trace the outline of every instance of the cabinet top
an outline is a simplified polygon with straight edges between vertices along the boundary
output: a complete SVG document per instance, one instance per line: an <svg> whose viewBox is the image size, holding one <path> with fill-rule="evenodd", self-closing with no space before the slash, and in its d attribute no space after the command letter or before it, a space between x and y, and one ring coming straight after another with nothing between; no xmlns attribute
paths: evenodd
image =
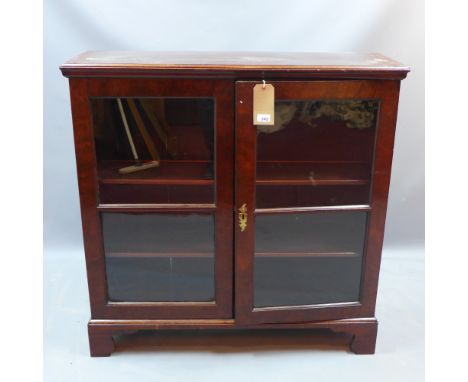
<svg viewBox="0 0 468 382"><path fill-rule="evenodd" d="M68 77L81 76L100 76L165 75L211 75L221 77L238 77L247 78L263 76L266 78L283 77L285 73L303 77L348 78L370 78L403 79L409 71L408 67L378 53L323 53L301 52L276 53L262 52L149 52L127 51L87 51L65 62L60 68L63 74Z"/></svg>

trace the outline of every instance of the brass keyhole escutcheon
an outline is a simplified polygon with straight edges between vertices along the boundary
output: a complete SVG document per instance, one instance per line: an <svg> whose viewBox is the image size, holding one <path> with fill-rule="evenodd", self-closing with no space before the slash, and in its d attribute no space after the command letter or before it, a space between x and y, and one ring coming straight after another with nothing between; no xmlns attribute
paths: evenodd
<svg viewBox="0 0 468 382"><path fill-rule="evenodd" d="M247 227L247 207L245 203L239 208L239 225L241 232L245 231L245 230Z"/></svg>

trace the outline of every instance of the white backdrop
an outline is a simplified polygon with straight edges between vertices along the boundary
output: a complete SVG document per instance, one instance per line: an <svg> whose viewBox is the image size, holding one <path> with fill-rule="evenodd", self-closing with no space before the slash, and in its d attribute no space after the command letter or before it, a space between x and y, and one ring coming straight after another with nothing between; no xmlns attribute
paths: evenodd
<svg viewBox="0 0 468 382"><path fill-rule="evenodd" d="M422 244L424 237L424 1L382 0L329 1L275 0L239 0L235 1L197 0L44 0L44 243L47 248L78 247L82 245L77 182L67 80L61 76L57 67L67 59L85 50L159 50L268 51L343 51L380 52L410 66L412 71L402 85L386 231L385 246Z"/></svg>

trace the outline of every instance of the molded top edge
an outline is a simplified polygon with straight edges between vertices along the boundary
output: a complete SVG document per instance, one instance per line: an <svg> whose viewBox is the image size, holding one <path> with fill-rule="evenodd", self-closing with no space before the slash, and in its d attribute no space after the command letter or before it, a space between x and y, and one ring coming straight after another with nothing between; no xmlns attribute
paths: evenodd
<svg viewBox="0 0 468 382"><path fill-rule="evenodd" d="M81 76L115 72L131 74L132 71L145 72L184 71L242 72L247 71L282 71L319 72L324 74L339 72L343 74L361 72L380 72L390 74L396 78L404 78L409 70L409 68L396 61L377 53L328 53L294 52L273 53L267 52L172 52L106 51L87 51L65 62L60 68L65 76L81 75Z"/></svg>

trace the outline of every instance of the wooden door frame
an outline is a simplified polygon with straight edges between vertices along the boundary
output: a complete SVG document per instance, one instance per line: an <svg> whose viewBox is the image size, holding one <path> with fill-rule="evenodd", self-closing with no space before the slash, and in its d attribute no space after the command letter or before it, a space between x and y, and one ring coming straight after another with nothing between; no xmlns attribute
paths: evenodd
<svg viewBox="0 0 468 382"><path fill-rule="evenodd" d="M246 81L236 81L236 139L235 146L236 182L235 200L236 215L244 202L247 207L247 228L242 232L236 220L235 227L235 310L237 323L243 325L266 323L282 323L307 322L356 317L373 317L374 315L385 223L397 111L400 80L319 80L315 81L269 81L275 88L275 98L283 100L340 99L379 99L380 103L372 175L371 194L369 206L366 243L363 255L360 302L312 305L293 307L281 307L253 308L254 247L255 233L255 182L256 160L256 131L252 121L253 105L253 86L262 82ZM341 210L339 206L329 210Z"/></svg>
<svg viewBox="0 0 468 382"><path fill-rule="evenodd" d="M75 78L70 78L70 87L81 213L92 319L158 319L233 318L232 298L233 290L233 250L232 246L233 236L233 155L234 145L233 120L233 84L231 80L131 78ZM215 141L216 181L215 204L205 212L215 212L215 300L211 302L150 302L146 303L132 302L108 302L104 249L100 215L102 211L128 212L134 210L128 205L114 205L110 208L99 204L97 167L90 101L91 97L215 97ZM144 212L201 212L202 208L196 205L161 209L156 206L145 205ZM140 212L144 210L136 208Z"/></svg>

